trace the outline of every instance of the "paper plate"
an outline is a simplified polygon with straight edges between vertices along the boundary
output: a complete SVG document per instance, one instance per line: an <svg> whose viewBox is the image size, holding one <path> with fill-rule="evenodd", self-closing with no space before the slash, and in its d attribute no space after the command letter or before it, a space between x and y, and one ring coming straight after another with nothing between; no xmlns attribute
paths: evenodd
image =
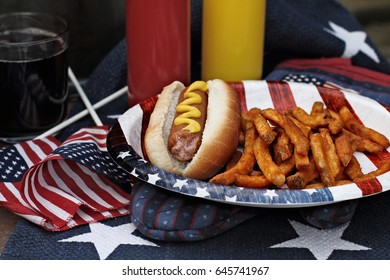
<svg viewBox="0 0 390 280"><path fill-rule="evenodd" d="M355 199L384 192L390 189L390 172L361 183L317 189L294 190L282 189L260 189L240 188L236 186L226 186L213 184L176 175L165 171L152 165L145 159L143 147L143 137L156 101L158 97L153 97L131 108L123 114L109 132L107 139L107 146L110 154L114 161L137 179L171 191L198 198L244 206L281 208L317 206ZM314 101L322 101L329 108L337 111L344 105L348 106L365 125L378 131L390 139L390 114L386 109L374 100L361 96L351 90L324 87L300 83L253 81L245 81L231 84L240 96L242 110L248 110L254 106L263 109L272 107L282 112L292 109L297 106L302 108L309 113ZM389 148L378 155L373 155L358 153L354 154L361 165L363 174L377 169L376 164L382 160L390 161Z"/></svg>

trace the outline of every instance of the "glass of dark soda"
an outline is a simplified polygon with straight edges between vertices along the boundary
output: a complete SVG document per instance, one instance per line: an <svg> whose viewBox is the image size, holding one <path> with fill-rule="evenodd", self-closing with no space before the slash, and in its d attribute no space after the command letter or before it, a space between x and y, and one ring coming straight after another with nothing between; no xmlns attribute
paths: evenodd
<svg viewBox="0 0 390 280"><path fill-rule="evenodd" d="M68 24L62 17L46 14L25 12L0 15L0 140L10 142L17 142L33 138L48 129L63 121L67 114L68 64L67 60L68 50Z"/></svg>

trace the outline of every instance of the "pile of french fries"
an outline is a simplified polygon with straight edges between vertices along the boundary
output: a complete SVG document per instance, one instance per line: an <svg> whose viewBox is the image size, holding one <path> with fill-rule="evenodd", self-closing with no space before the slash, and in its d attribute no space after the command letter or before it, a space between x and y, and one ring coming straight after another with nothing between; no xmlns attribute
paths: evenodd
<svg viewBox="0 0 390 280"><path fill-rule="evenodd" d="M283 114L272 108L262 109L254 108L242 114L242 136L243 151L234 156L227 166L225 171L213 177L209 182L225 185L235 185L248 188L285 188L292 189L321 188L359 182L373 178L390 170L390 161L382 161L376 170L365 174L361 171L361 167L355 156L355 152L380 153L389 146L389 140L381 133L365 126L358 121L348 107L344 106L337 112L326 108L322 102L314 102L310 114L298 107L293 110Z"/></svg>

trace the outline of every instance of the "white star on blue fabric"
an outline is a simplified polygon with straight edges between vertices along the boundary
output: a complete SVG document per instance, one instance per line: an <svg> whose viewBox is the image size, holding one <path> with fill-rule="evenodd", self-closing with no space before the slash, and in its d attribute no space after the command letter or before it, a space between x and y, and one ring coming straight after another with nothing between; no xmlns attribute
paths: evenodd
<svg viewBox="0 0 390 280"><path fill-rule="evenodd" d="M225 195L225 201L230 202L236 202L237 200L237 195L235 195L231 197Z"/></svg>
<svg viewBox="0 0 390 280"><path fill-rule="evenodd" d="M125 151L127 152L120 152L118 156L116 157L119 158L123 159L131 155L129 151Z"/></svg>
<svg viewBox="0 0 390 280"><path fill-rule="evenodd" d="M160 178L158 173L154 174L148 174L148 183L155 185L158 180L161 180L161 178Z"/></svg>
<svg viewBox="0 0 390 280"><path fill-rule="evenodd" d="M195 195L199 197L203 197L210 196L210 193L205 189L207 188L203 188L197 187L196 188L197 191Z"/></svg>
<svg viewBox="0 0 390 280"><path fill-rule="evenodd" d="M345 48L342 57L348 58L352 58L354 56L359 52L361 52L365 54L377 63L381 62L380 61L377 55L372 47L368 45L365 41L367 37L366 33L362 31L349 31L338 25L332 22L329 22L330 27L332 28L331 30L326 28L324 30L345 42Z"/></svg>
<svg viewBox="0 0 390 280"><path fill-rule="evenodd" d="M106 259L119 245L124 244L133 245L154 246L158 246L158 245L142 238L131 234L137 229L132 223L128 223L124 224L114 227L108 226L102 223L96 222L89 225L91 232L86 233L75 236L65 239L59 240L59 242L80 242L84 243L87 242L93 243L96 249L100 259Z"/></svg>
<svg viewBox="0 0 390 280"><path fill-rule="evenodd" d="M136 169L133 169L130 174L135 177L138 177L138 174L136 173Z"/></svg>
<svg viewBox="0 0 390 280"><path fill-rule="evenodd" d="M266 196L270 197L272 199L273 197L277 197L279 195L277 194L276 194L275 190L267 189L265 193L263 194Z"/></svg>
<svg viewBox="0 0 390 280"><path fill-rule="evenodd" d="M327 229L320 229L294 221L289 221L292 226L295 230L299 237L271 246L270 248L302 248L309 249L316 259L326 260L331 255L334 250L370 250L370 248L363 246L341 239L342 234L349 225L349 223L335 228Z"/></svg>
<svg viewBox="0 0 390 280"><path fill-rule="evenodd" d="M312 194L317 192L317 190L313 188L314 189L302 189L302 191L304 191L311 195L312 195Z"/></svg>
<svg viewBox="0 0 390 280"><path fill-rule="evenodd" d="M187 179L184 180L176 179L176 181L174 185L172 186L175 188L179 188L181 191L183 187L187 185Z"/></svg>

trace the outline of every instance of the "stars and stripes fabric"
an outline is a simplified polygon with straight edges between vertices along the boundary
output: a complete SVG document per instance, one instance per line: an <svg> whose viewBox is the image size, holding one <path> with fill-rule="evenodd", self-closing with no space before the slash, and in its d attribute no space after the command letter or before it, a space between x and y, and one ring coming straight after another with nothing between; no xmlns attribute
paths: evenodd
<svg viewBox="0 0 390 280"><path fill-rule="evenodd" d="M389 75L379 72L370 70L360 66L353 65L351 59L340 58L339 57L326 59L322 58L318 59L291 59L284 61L276 66L274 70L265 79L269 80L306 83L329 88L345 89L373 99L386 106L390 106L390 82Z"/></svg>
<svg viewBox="0 0 390 280"><path fill-rule="evenodd" d="M108 154L105 141L108 130L107 126L82 129L71 136L65 142L61 143L53 137L29 141L0 149L1 160L0 165L0 205L28 220L50 231L60 231L80 225L129 214L128 206L130 197L128 191L122 189L117 185L129 183L129 176L111 160Z"/></svg>
<svg viewBox="0 0 390 280"><path fill-rule="evenodd" d="M352 64L379 72L390 74L390 64L355 17L346 9L340 1L328 0L306 1L308 0L274 0L267 2L265 37L265 50L266 72L270 73L273 71L275 64L293 58L319 58L323 57L328 58L339 57L351 59Z"/></svg>
<svg viewBox="0 0 390 280"><path fill-rule="evenodd" d="M223 233L249 219L258 215L258 211L254 208L246 207L242 207L211 201L191 198L164 190L140 180L136 180L132 190L131 201L131 220L135 227L144 235L155 240L172 241L195 241L204 240Z"/></svg>

